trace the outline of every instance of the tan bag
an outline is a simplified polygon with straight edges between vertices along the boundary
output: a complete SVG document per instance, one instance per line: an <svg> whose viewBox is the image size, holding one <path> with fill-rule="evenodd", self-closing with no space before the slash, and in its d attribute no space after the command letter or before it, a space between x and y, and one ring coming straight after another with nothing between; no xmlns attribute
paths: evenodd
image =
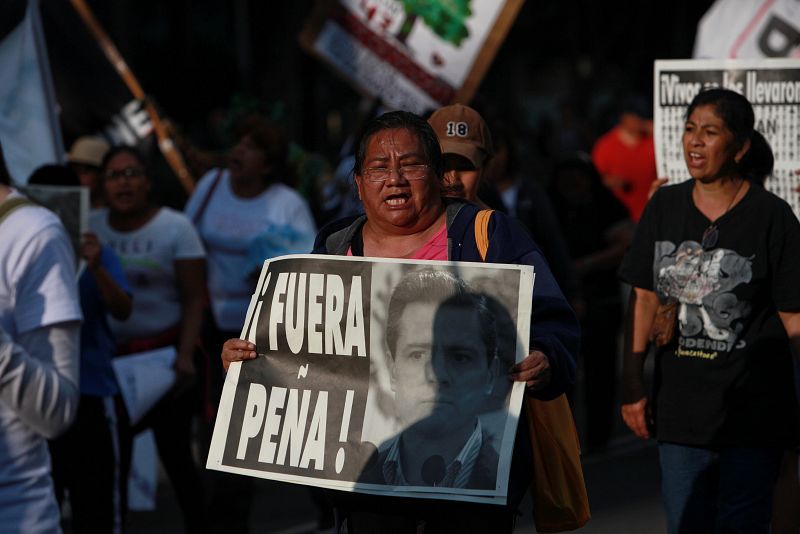
<svg viewBox="0 0 800 534"><path fill-rule="evenodd" d="M550 401L543 401L526 396L526 412L529 428L533 455L534 475L532 492L534 521L538 532L559 532L581 528L591 517L587 493L580 458L580 445L571 410L566 395L562 395Z"/></svg>
<svg viewBox="0 0 800 534"><path fill-rule="evenodd" d="M660 304L657 309L650 333L650 341L654 343L656 347L662 347L672 342L675 337L678 319L679 303L677 300L671 300L666 303Z"/></svg>
<svg viewBox="0 0 800 534"><path fill-rule="evenodd" d="M526 396L524 409L529 427L534 467L532 492L534 521L538 532L561 532L582 527L591 517L587 493L580 458L580 445L571 410L566 395L562 395L550 401L542 401ZM475 218L476 243L481 258L485 261L489 243L488 226L493 210L481 210Z"/></svg>

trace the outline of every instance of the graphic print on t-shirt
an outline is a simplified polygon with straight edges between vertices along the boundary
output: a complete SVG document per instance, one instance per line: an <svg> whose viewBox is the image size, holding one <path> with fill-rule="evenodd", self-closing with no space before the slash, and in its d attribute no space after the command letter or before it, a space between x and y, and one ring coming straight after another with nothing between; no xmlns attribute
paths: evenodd
<svg viewBox="0 0 800 534"><path fill-rule="evenodd" d="M677 246L669 241L657 241L655 247L656 291L662 299L669 298L677 299L680 304L678 319L680 332L679 346L675 354L680 357L693 357L713 360L722 352L731 352L743 327L740 320L750 315L750 303L741 300L732 292L734 288L752 280L752 258L745 258L732 250L721 248L704 251L699 243L689 240Z"/></svg>

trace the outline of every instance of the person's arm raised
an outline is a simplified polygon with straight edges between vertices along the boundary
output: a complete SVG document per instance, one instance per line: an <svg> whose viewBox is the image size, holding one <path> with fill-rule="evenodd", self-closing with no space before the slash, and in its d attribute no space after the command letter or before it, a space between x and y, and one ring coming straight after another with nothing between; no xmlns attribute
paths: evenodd
<svg viewBox="0 0 800 534"><path fill-rule="evenodd" d="M102 247L96 235L90 232L83 233L80 251L82 257L87 263L87 268L93 277L98 288L104 305L109 314L118 321L124 321L129 318L132 310L132 297L117 282L103 264L102 253Z"/></svg>

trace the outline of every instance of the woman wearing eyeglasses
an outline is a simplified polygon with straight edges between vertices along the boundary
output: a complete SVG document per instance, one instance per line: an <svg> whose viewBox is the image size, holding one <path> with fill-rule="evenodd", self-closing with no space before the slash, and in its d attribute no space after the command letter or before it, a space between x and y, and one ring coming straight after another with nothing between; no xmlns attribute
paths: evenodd
<svg viewBox="0 0 800 534"><path fill-rule="evenodd" d="M479 207L462 200L442 198L444 162L438 139L430 125L415 114L398 111L385 114L371 121L364 130L355 155L355 184L364 206L365 215L338 221L323 228L317 237L315 253L326 254L431 260L481 261L475 237L475 221ZM530 354L522 361L506 371L509 380L525 382L531 395L546 400L560 395L573 382L579 330L575 316L554 280L538 248L523 230L500 213L494 213L488 227L489 243L486 262L535 265L536 274ZM507 506L374 496L334 492L331 496L338 509L337 520L347 523L347 531L353 534L382 532L417 533L422 524L425 532L512 532L517 508L531 480L531 451L525 424L521 422L512 459ZM256 347L244 340L232 339L225 343L222 354L223 364L256 358ZM403 475L412 478L425 478L419 471ZM445 466L454 459L445 458Z"/></svg>
<svg viewBox="0 0 800 534"><path fill-rule="evenodd" d="M175 490L188 532L201 531L204 526L204 499L201 482L190 447L191 420L196 407L194 351L201 327L205 289L205 252L191 221L180 212L154 204L149 198L151 185L142 156L133 148L120 146L111 149L102 162L102 177L107 206L92 213L91 226L102 242L112 247L119 257L132 290L133 308L130 318L123 322L107 318L118 343L118 354L132 354L168 346L176 347L177 355L174 367L178 377L175 386L133 430L128 426L124 413L120 422L121 486L124 508L132 440L135 433L149 426L153 429L159 454Z"/></svg>
<svg viewBox="0 0 800 534"><path fill-rule="evenodd" d="M647 206L619 275L632 285L626 341L622 415L627 425L639 438L655 437L659 443L663 496L669 532L768 532L772 507L772 491L784 449L798 443L798 411L794 391L791 352L798 354L800 331L800 224L787 203L762 188L765 177L772 173L773 155L764 137L754 130L754 109L744 97L729 90L713 89L700 92L688 107L683 138L684 157L692 180L659 189ZM652 400L646 394L641 369L652 338L656 347L656 368Z"/></svg>

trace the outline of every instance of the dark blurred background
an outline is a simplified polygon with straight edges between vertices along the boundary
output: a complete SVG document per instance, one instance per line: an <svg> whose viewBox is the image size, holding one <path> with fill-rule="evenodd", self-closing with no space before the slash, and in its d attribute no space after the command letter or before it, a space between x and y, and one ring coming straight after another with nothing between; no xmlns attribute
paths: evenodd
<svg viewBox="0 0 800 534"><path fill-rule="evenodd" d="M286 125L292 139L335 160L348 133L354 128L360 96L329 69L300 48L296 38L312 9L313 1L195 0L92 0L88 2L128 62L147 93L153 96L166 116L176 121L195 144L208 149L222 148L215 129L231 106L244 105L253 98L266 107ZM690 58L698 20L711 4L712 0L659 2L574 0L569 2L527 0L472 103L495 122L503 122L527 138L537 159L565 149L591 148L591 142L615 122L615 97L633 91L650 96L652 88L652 65L655 58Z"/></svg>

